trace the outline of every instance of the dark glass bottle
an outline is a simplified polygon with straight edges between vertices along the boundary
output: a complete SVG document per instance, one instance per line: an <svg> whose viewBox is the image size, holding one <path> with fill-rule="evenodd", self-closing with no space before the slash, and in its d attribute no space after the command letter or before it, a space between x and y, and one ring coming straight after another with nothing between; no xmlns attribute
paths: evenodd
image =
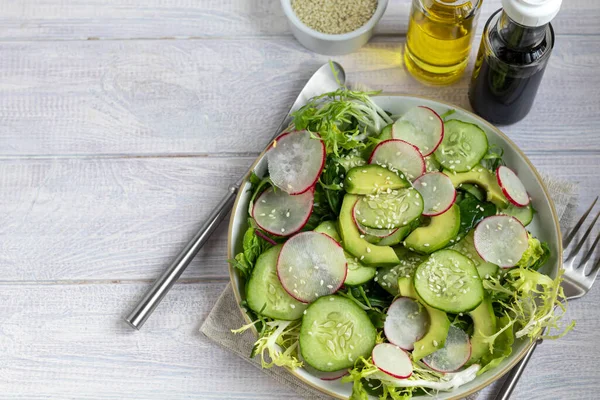
<svg viewBox="0 0 600 400"><path fill-rule="evenodd" d="M492 123L501 124L512 124L524 118L531 109L554 44L554 33L550 22L541 26L530 27L519 24L510 18L501 8L489 18L485 26L480 47L470 85L469 92L470 103L475 112Z"/></svg>

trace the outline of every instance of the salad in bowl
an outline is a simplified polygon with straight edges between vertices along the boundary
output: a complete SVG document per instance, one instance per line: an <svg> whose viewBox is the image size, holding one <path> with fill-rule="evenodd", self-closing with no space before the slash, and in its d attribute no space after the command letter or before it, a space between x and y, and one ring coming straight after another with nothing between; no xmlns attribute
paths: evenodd
<svg viewBox="0 0 600 400"><path fill-rule="evenodd" d="M515 348L522 355L528 343L540 337L560 337L573 326L559 324L565 305L561 285L559 232L551 244L535 236L537 215L530 190L508 162L501 144L489 138L484 128L449 108L442 110L414 102L393 108L397 101L378 101L375 93L351 91L345 88L314 98L293 114L293 123L269 145L246 184L232 218L246 221L238 234L230 262L238 298L249 323L234 332L253 329L258 336L251 357L260 357L263 367L284 366L341 399L406 399L433 394L445 399L472 389L481 375L495 378L507 371L507 362L516 363ZM544 206L554 212L546 197Z"/></svg>

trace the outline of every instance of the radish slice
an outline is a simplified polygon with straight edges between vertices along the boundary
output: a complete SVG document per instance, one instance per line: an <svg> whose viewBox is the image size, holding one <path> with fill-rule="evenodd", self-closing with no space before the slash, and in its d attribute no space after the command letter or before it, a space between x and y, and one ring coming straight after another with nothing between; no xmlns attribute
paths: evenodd
<svg viewBox="0 0 600 400"><path fill-rule="evenodd" d="M273 145L267 153L268 167L270 177L274 185L286 192L293 195L304 193L314 186L323 170L326 154L325 144L320 140L312 138L310 133L306 131L285 132L273 141Z"/></svg>
<svg viewBox="0 0 600 400"><path fill-rule="evenodd" d="M281 236L289 236L301 230L306 224L312 212L314 198L313 191L311 190L299 195L291 195L281 190L270 187L261 194L255 201L252 211L252 216L260 228L274 235Z"/></svg>
<svg viewBox="0 0 600 400"><path fill-rule="evenodd" d="M528 195L525 187L520 179L516 174L516 173L509 168L501 165L496 171L497 181L501 188L503 193L511 203L519 207L525 207L530 203L530 199Z"/></svg>
<svg viewBox="0 0 600 400"><path fill-rule="evenodd" d="M314 232L304 232L291 237L282 247L277 264L277 271L280 282L286 291L293 297L299 301L307 303L311 302L322 296L334 293L342 286L347 274L347 263L343 248L333 239L325 234Z"/></svg>
<svg viewBox="0 0 600 400"><path fill-rule="evenodd" d="M384 325L384 330L387 340L405 350L413 350L415 342L421 339L427 332L429 328L429 317L427 311L419 304L415 300L405 297L400 297L390 305Z"/></svg>
<svg viewBox="0 0 600 400"><path fill-rule="evenodd" d="M401 348L389 343L382 343L375 346L372 352L373 363L383 372L395 378L402 379L409 378L412 374L413 369L412 362L408 354L403 350Z"/></svg>
<svg viewBox="0 0 600 400"><path fill-rule="evenodd" d="M380 229L367 227L361 224L358 219L355 211L356 205L359 202L357 201L354 206L352 210L353 210L352 216L356 226L362 234L366 235L370 235L375 237L382 238L388 237L395 233L399 228L387 229Z"/></svg>
<svg viewBox="0 0 600 400"><path fill-rule="evenodd" d="M476 227L474 233L474 245L479 255L486 261L500 266L505 268L514 266L521 258L528 247L528 235L526 230L523 226L516 218L505 215L498 215L485 218Z"/></svg>
<svg viewBox="0 0 600 400"><path fill-rule="evenodd" d="M443 121L437 113L428 107L423 106L419 106L410 109L398 120L394 124L392 130L392 137L396 139L400 139L412 144L417 147L424 156L428 156L434 152L442 141L444 133L444 128Z"/></svg>
<svg viewBox="0 0 600 400"><path fill-rule="evenodd" d="M375 147L369 159L369 164L377 164L391 169L400 171L406 175L409 180L413 180L425 173L426 165L424 158L418 148L411 144L402 140L396 139L390 139L382 142Z"/></svg>
<svg viewBox="0 0 600 400"><path fill-rule="evenodd" d="M462 367L469 359L471 355L471 344L468 335L463 331L455 326L451 325L447 335L444 347L425 357L421 360L428 366L435 371L446 373L455 371Z"/></svg>
<svg viewBox="0 0 600 400"><path fill-rule="evenodd" d="M415 188L422 196L424 203L423 215L428 216L434 216L442 214L450 208L455 201L456 197L456 191L450 178L441 172L430 172L419 177L413 184Z"/></svg>

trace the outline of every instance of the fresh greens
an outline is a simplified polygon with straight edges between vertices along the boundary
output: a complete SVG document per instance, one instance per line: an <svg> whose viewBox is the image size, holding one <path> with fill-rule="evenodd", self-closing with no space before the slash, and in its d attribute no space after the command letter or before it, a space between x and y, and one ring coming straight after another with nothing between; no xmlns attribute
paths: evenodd
<svg viewBox="0 0 600 400"><path fill-rule="evenodd" d="M237 254L233 260L229 260L232 266L239 270L242 275L245 279L249 278L257 258L265 251L273 245L256 234L256 230L250 220L249 222L250 227L246 231L243 238L243 251Z"/></svg>
<svg viewBox="0 0 600 400"><path fill-rule="evenodd" d="M370 96L378 93L353 91L343 88L333 92L327 93L311 99L308 103L292 114L294 128L298 130L307 130L321 137L326 146L327 153L338 156L345 150L366 148L365 138L378 134L384 126L393 122L386 112L379 107L371 100Z"/></svg>
<svg viewBox="0 0 600 400"><path fill-rule="evenodd" d="M509 270L501 277L492 277L483 281L484 287L492 296L495 309L510 319L509 325L514 325L516 338L527 337L533 340L540 336L548 338L558 338L563 336L574 327L574 321L565 327L560 325L561 314L555 314L555 308L559 308L563 313L566 309L564 303L566 299L561 284L563 271L561 270L558 277L554 279L528 268L516 267ZM552 336L543 334L545 330L557 329L560 333ZM492 345L495 338L491 336L490 341Z"/></svg>
<svg viewBox="0 0 600 400"><path fill-rule="evenodd" d="M478 200L477 198L470 193L465 192L461 198L457 203L460 209L460 221L461 219L460 228L457 237L462 238L483 219L496 214L496 206L491 203Z"/></svg>
<svg viewBox="0 0 600 400"><path fill-rule="evenodd" d="M266 319L261 317L254 322L246 325L232 332L237 334L242 333L254 326L258 321L262 322L262 328L259 333L259 337L254 346L250 357L252 358L259 354L261 358L261 364L263 368L270 368L275 365L282 367L297 368L303 365L297 358L298 348L298 340L300 329L300 321L287 321Z"/></svg>
<svg viewBox="0 0 600 400"><path fill-rule="evenodd" d="M528 248L525 252L522 257L519 261L516 266L524 268L529 268L537 271L541 266L543 266L550 256L550 250L548 244L544 242L540 242L537 238L534 238L529 232L528 237Z"/></svg>

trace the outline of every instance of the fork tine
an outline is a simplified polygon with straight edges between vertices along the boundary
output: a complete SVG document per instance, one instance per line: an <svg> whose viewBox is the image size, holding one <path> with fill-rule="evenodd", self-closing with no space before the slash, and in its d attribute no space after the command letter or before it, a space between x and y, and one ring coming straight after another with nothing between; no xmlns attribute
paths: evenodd
<svg viewBox="0 0 600 400"><path fill-rule="evenodd" d="M580 228L585 220L588 216L592 210L596 203L599 197L595 197L597 198L593 201L591 205L575 225L572 230L563 241L563 248L565 249L568 247Z"/></svg>
<svg viewBox="0 0 600 400"><path fill-rule="evenodd" d="M588 237L593 229L595 224L599 218L600 216L600 210L596 215L594 219L586 231L583 237L565 260L565 261L569 261L570 260L578 254Z"/></svg>
<svg viewBox="0 0 600 400"><path fill-rule="evenodd" d="M596 263L596 264L590 271L586 276L586 277L590 277L592 278L592 282L596 279L598 271L600 268L600 258L599 258Z"/></svg>
<svg viewBox="0 0 600 400"><path fill-rule="evenodd" d="M584 273L588 262L592 256L597 246L600 241L600 234L599 234L589 249L586 254L581 260L578 267L575 269L579 269L582 265ZM591 274L591 272L587 275Z"/></svg>

